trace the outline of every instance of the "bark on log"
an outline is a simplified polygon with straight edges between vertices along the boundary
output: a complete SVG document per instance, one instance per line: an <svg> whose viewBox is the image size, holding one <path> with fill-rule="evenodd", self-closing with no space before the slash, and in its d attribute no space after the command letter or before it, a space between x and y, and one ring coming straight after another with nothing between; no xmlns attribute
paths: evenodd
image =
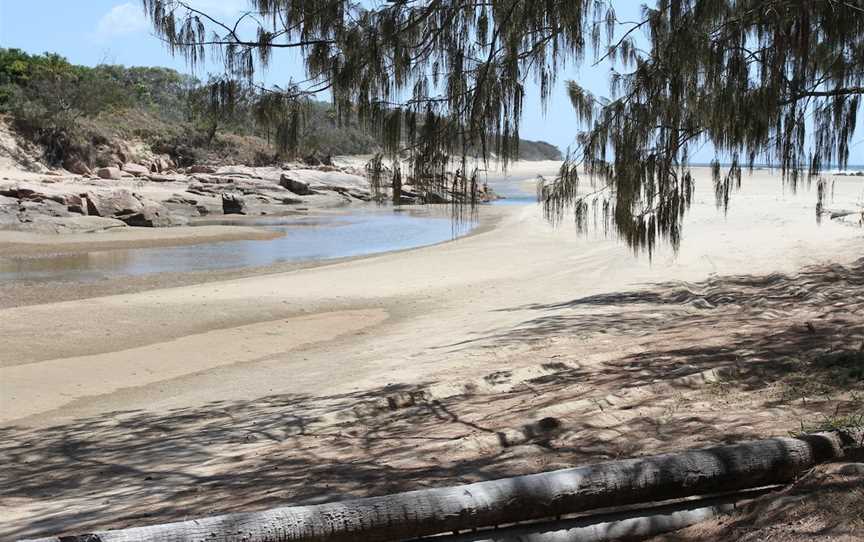
<svg viewBox="0 0 864 542"><path fill-rule="evenodd" d="M555 517L607 507L653 502L786 483L815 464L843 457L845 446L855 444L851 435L831 432L809 435L798 438L777 438L671 454L602 463L557 471L451 487L438 488L310 506L288 507L259 512L231 514L197 520L58 538L43 539L38 542L186 542L379 541L411 539L436 534Z"/></svg>
<svg viewBox="0 0 864 542"><path fill-rule="evenodd" d="M596 542L637 540L682 529L719 516L732 513L738 507L765 493L765 490L717 498L703 499L672 504L558 521L519 525L505 528L434 538L435 542Z"/></svg>

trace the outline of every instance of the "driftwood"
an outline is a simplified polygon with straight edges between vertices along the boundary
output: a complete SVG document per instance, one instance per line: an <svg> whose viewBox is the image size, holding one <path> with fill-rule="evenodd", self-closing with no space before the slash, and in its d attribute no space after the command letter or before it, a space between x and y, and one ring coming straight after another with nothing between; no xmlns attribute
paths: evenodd
<svg viewBox="0 0 864 542"><path fill-rule="evenodd" d="M569 519L520 525L499 529L491 529L457 535L436 537L429 539L438 542L597 542L642 540L648 537L679 530L732 512L756 498L782 486L771 486L760 490L748 490L720 497L692 500L645 508L639 508Z"/></svg>
<svg viewBox="0 0 864 542"><path fill-rule="evenodd" d="M280 508L260 512L238 513L190 521L65 537L43 539L38 542L179 542L183 541L240 542L324 541L329 542L402 540L437 534L555 517L609 507L652 502L733 491L788 482L816 464L843 457L845 446L853 444L851 435L832 432L808 435L797 438L776 438L733 445L589 465L576 468L457 486L431 489L317 505Z"/></svg>

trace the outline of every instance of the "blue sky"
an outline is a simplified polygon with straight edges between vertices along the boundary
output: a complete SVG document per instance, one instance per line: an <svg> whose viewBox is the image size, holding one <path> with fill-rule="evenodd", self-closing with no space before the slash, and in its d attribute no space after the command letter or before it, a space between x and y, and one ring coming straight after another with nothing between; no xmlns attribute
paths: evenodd
<svg viewBox="0 0 864 542"><path fill-rule="evenodd" d="M182 58L173 58L153 35L142 11L140 0L0 0L0 46L19 48L31 53L57 52L76 64L93 65L104 63L146 66L166 66L189 72ZM578 129L574 113L564 90L565 80L574 79L597 95L608 95L607 80L609 64L592 67L587 61L581 68L570 66L562 73L545 115L542 111L537 86L529 88L522 123L522 138L547 140L564 150L571 144ZM278 51L269 70L261 75L266 84L277 84L303 77L302 63L295 53ZM247 5L247 0L190 0L196 7L229 20ZM619 18L623 20L638 19L640 1L622 0L615 3ZM864 163L864 135L858 133L850 163ZM693 161L706 162L714 157L709 145L692 156ZM200 76L219 71L219 65L213 64L195 74Z"/></svg>

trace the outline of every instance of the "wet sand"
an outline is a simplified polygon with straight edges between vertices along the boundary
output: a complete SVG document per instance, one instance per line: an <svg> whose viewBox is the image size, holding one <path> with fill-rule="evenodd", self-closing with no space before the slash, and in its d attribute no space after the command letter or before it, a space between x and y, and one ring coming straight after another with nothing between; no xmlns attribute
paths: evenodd
<svg viewBox="0 0 864 542"><path fill-rule="evenodd" d="M48 255L71 254L98 251L177 246L239 240L263 240L276 238L283 234L261 228L245 226L206 225L192 227L188 226L172 228L137 228L129 227L97 233L67 234L62 235L9 231L0 231L0 253L5 257L35 257Z"/></svg>

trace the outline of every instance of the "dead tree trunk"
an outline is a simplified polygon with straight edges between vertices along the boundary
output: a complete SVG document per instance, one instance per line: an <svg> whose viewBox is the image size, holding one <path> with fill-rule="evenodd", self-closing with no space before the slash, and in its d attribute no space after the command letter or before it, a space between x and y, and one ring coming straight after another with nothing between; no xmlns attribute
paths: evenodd
<svg viewBox="0 0 864 542"><path fill-rule="evenodd" d="M402 203L402 183L400 167L396 165L392 180L392 201L393 205L397 206Z"/></svg>
<svg viewBox="0 0 864 542"><path fill-rule="evenodd" d="M608 462L557 471L451 487L439 488L311 506L288 507L253 513L239 513L197 520L69 537L44 539L39 542L187 542L378 541L408 539L442 533L553 517L607 507L650 502L745 489L787 482L815 464L844 456L844 446L852 444L850 434L822 433L796 438L778 438L642 458Z"/></svg>

